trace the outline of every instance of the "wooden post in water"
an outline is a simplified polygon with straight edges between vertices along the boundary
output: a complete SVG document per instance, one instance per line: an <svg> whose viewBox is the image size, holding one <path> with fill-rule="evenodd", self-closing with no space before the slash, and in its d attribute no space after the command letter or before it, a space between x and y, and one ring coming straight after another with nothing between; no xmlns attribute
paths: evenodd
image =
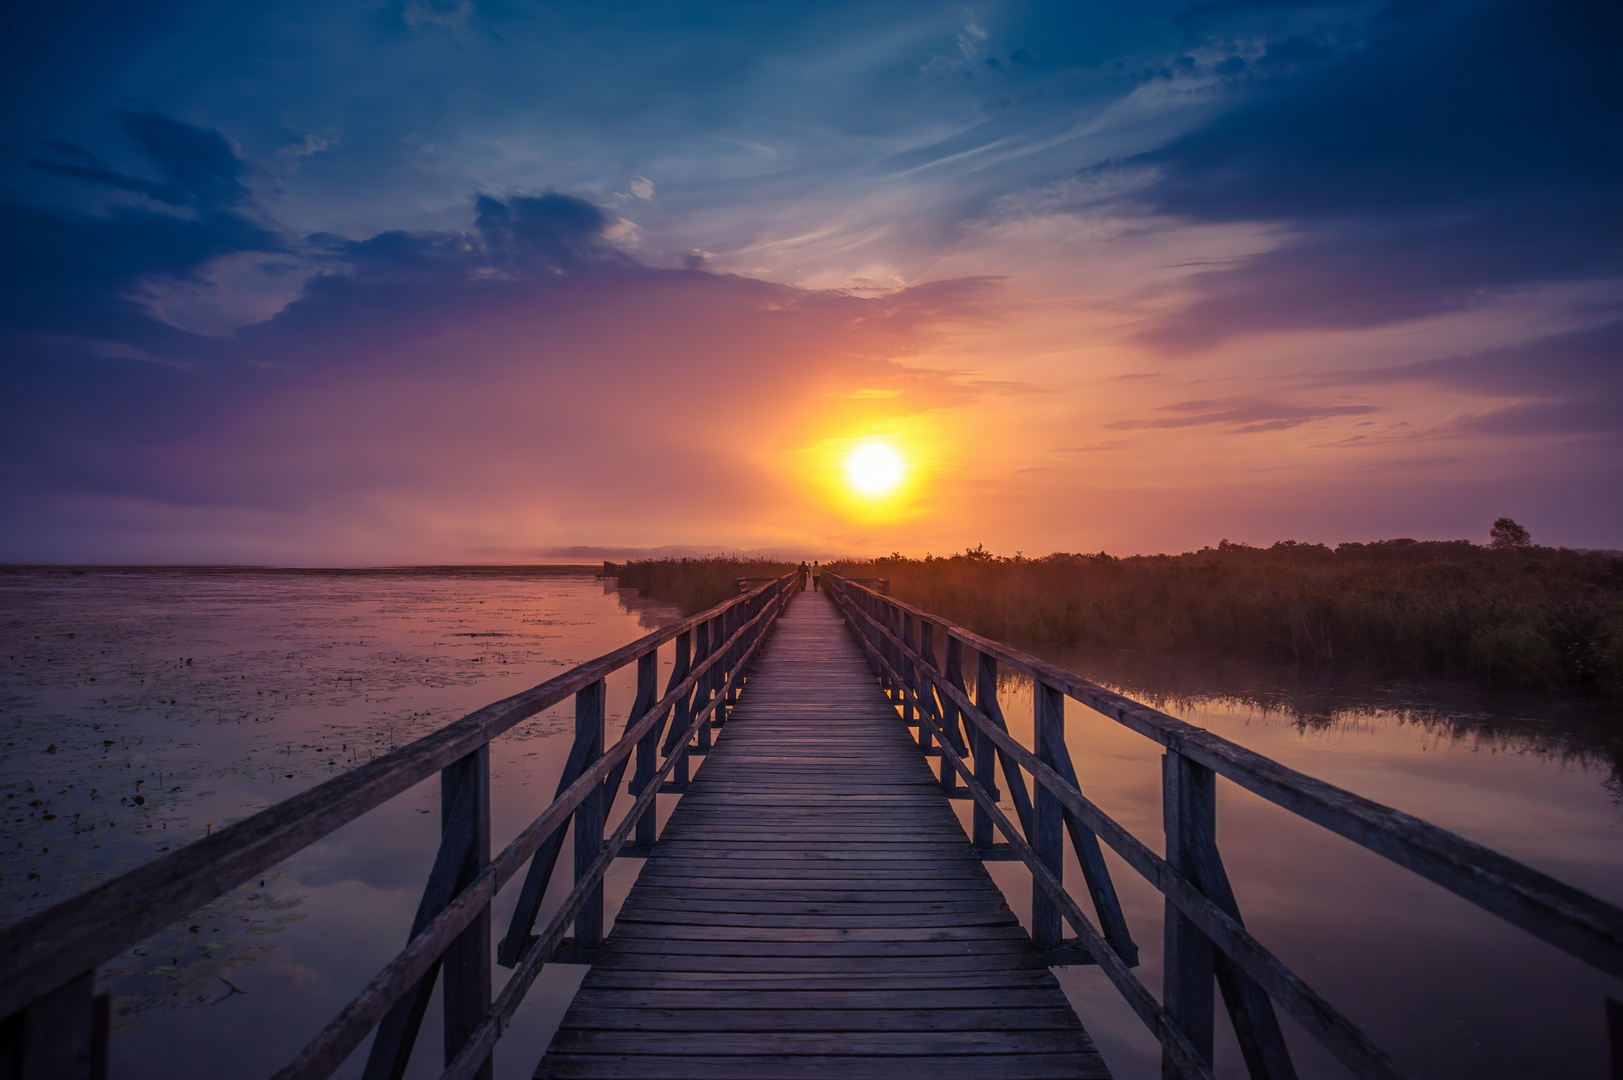
<svg viewBox="0 0 1623 1080"><path fill-rule="evenodd" d="M449 1065L482 1022L492 1002L492 934L491 915L488 902L470 925L455 939L445 953L443 970L444 1062ZM490 861L490 784L489 747L488 742L441 772L442 819L447 833L453 828L452 818L458 814L471 815L471 822L457 822L472 835L456 888L459 892L477 876ZM478 1080L491 1080L494 1065L488 1056L473 1076ZM471 788L471 798L461 797L463 787Z"/></svg>
<svg viewBox="0 0 1623 1080"><path fill-rule="evenodd" d="M1172 1020L1179 1027L1201 1060L1209 1065L1213 1060L1215 987L1214 950L1211 941L1168 900L1165 905L1165 927L1163 1005ZM1208 845L1215 847L1215 775L1171 749L1163 757L1163 813L1167 861L1181 876L1198 881L1199 851ZM1183 1073L1164 1051L1162 1065L1163 1080L1182 1080Z"/></svg>
<svg viewBox="0 0 1623 1080"><path fill-rule="evenodd" d="M89 970L0 1022L0 1076L7 1080L106 1080L107 1046L110 998L105 994L93 998L95 973Z"/></svg>
<svg viewBox="0 0 1623 1080"><path fill-rule="evenodd" d="M600 789L586 796L574 813L574 873L577 881L583 878L601 853L604 840L603 793ZM599 680L576 693L575 706L576 738L591 744L586 763L588 767L602 755L605 717L605 680ZM604 939L604 907L603 890L600 883L586 899L575 919L575 941L579 947L589 948L601 945Z"/></svg>
<svg viewBox="0 0 1623 1080"><path fill-rule="evenodd" d="M662 754L668 756L675 751L691 724L693 712L692 703L696 692L690 692L679 697L676 703L672 726L662 748ZM675 643L675 656L669 687L675 687L689 676L694 662L694 631L687 631L677 636ZM685 751L673 768L670 784L674 790L685 790L689 780L689 761Z"/></svg>
<svg viewBox="0 0 1623 1080"><path fill-rule="evenodd" d="M709 658L721 646L723 629L721 617L716 617L699 626L699 642L695 661L699 662ZM720 668L719 663L700 680L694 701L695 715L714 696L717 674ZM714 710L698 728L696 743L698 749L707 750L711 747L711 727L714 715Z"/></svg>
<svg viewBox="0 0 1623 1080"><path fill-rule="evenodd" d="M1043 865L1059 880L1063 880L1064 850L1064 806L1045 784L1036 783L1035 790L1033 829L1028 841ZM1039 760L1053 768L1056 749L1064 748L1064 694L1039 680L1034 680L1033 687L1035 748ZM1047 891L1034 885L1032 892L1032 939L1039 949L1051 949L1060 945L1063 938L1063 925L1060 911Z"/></svg>
<svg viewBox="0 0 1623 1080"><path fill-rule="evenodd" d="M945 676L950 685L968 698L969 694L963 672L964 666L963 645L959 639L948 633L946 643ZM955 730L961 726L969 738L969 744L966 748L965 753L978 754L979 743L972 726L961 719L957 704L947 697L944 702L948 717ZM942 784L951 788L957 787L956 769L949 772L949 764L943 758L942 769Z"/></svg>
<svg viewBox="0 0 1623 1080"><path fill-rule="evenodd" d="M657 686L658 662L657 649L638 657L636 702L626 724L626 728L631 728L644 717L658 696ZM658 742L661 733L657 723L638 743L633 778L629 789L633 797L640 795L651 781L656 771ZM638 820L635 829L635 845L645 853L654 845L657 829L657 808L652 802Z"/></svg>
<svg viewBox="0 0 1623 1080"><path fill-rule="evenodd" d="M896 665L904 680L903 686L899 687L902 703L902 721L909 725L919 722L919 746L928 750L930 741L928 728L914 716L917 693L917 674L911 661L901 650L897 650ZM909 648L916 648L916 634L914 621L910 613L900 612L899 625L899 638Z"/></svg>

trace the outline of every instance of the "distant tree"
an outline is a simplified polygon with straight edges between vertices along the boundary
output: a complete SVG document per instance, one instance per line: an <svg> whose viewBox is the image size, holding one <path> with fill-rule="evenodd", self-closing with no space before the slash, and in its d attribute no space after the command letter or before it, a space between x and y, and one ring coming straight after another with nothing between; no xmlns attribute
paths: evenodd
<svg viewBox="0 0 1623 1080"><path fill-rule="evenodd" d="M1516 550L1531 546L1530 532L1508 517L1501 517L1494 522L1491 531L1491 548L1499 550Z"/></svg>

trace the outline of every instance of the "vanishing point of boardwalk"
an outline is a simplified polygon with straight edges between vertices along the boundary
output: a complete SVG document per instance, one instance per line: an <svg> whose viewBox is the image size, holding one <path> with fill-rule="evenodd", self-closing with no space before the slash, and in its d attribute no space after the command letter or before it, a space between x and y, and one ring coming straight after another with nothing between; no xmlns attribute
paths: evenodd
<svg viewBox="0 0 1623 1080"><path fill-rule="evenodd" d="M751 671L748 690L672 814L537 1073L538 1077L715 1078L928 1078L1108 1077L1108 1071L1040 954L969 845L943 789L875 680L839 614L823 594L796 595Z"/></svg>

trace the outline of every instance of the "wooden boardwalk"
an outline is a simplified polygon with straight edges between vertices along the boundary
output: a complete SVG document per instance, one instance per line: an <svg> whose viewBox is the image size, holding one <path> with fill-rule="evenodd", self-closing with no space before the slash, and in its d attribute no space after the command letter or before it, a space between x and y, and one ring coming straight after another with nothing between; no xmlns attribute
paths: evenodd
<svg viewBox="0 0 1623 1080"><path fill-rule="evenodd" d="M538 1069L537 1077L716 1078L932 1078L1109 1077L1107 1069L1050 971L970 846L938 781L874 679L840 616L820 593L797 595L757 660L740 703L673 813Z"/></svg>

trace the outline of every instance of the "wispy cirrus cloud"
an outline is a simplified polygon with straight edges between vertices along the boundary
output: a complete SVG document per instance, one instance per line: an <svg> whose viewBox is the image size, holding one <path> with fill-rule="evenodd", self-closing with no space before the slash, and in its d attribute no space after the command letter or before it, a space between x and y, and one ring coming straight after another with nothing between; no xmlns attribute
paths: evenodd
<svg viewBox="0 0 1623 1080"><path fill-rule="evenodd" d="M1155 407L1155 411L1176 415L1132 419L1108 422L1103 427L1120 430L1184 428L1202 426L1218 426L1227 428L1229 434L1249 434L1284 430L1327 419L1365 415L1379 411L1379 406L1364 404L1327 405L1303 405L1258 398L1226 398L1206 400L1192 400Z"/></svg>

